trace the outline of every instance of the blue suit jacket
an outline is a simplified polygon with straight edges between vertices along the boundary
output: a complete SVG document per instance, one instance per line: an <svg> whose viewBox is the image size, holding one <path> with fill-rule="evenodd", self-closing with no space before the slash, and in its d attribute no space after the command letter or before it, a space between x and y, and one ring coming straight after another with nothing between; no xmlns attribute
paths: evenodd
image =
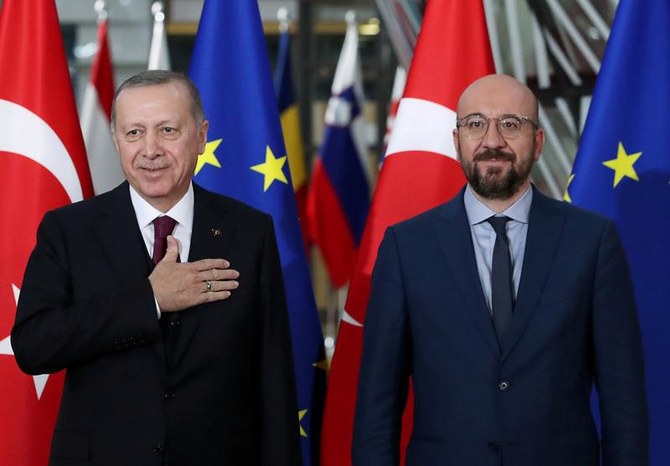
<svg viewBox="0 0 670 466"><path fill-rule="evenodd" d="M449 203L388 229L381 245L372 278L372 289L365 324L364 345L354 430L353 455L354 466L398 465L401 417L411 376L415 397L413 429L407 455L407 466L441 465L598 466L601 453L604 465L647 465L648 426L641 341L627 262L612 221L547 197L535 190L530 213L524 263L513 318L500 350L480 283L462 193ZM603 437L600 443L589 405L594 382L599 392Z"/></svg>

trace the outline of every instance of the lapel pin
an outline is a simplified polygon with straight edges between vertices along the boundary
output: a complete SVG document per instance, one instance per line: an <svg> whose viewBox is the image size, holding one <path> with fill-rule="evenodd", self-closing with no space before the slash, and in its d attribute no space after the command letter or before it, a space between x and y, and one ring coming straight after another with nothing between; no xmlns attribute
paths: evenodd
<svg viewBox="0 0 670 466"><path fill-rule="evenodd" d="M214 237L221 237L222 235L221 230L217 228L213 228L212 227L211 232Z"/></svg>

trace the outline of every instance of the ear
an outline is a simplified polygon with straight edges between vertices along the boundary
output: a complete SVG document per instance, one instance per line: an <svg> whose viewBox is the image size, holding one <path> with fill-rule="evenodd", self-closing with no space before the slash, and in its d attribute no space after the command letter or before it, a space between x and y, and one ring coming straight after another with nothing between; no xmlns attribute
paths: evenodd
<svg viewBox="0 0 670 466"><path fill-rule="evenodd" d="M198 128L198 154L204 154L205 148L207 141L207 136L209 125L208 120L203 120L200 124Z"/></svg>
<svg viewBox="0 0 670 466"><path fill-rule="evenodd" d="M539 128L535 131L534 140L535 144L533 157L535 161L538 161L541 155L543 147L545 140L545 134L543 128Z"/></svg>
<svg viewBox="0 0 670 466"><path fill-rule="evenodd" d="M111 130L111 134L113 143L116 151L119 156L120 156L120 149L117 137L117 133L115 130Z"/></svg>
<svg viewBox="0 0 670 466"><path fill-rule="evenodd" d="M459 129L455 128L452 131L452 135L454 147L456 151L457 160L458 160L460 164L460 146L458 134L458 130Z"/></svg>

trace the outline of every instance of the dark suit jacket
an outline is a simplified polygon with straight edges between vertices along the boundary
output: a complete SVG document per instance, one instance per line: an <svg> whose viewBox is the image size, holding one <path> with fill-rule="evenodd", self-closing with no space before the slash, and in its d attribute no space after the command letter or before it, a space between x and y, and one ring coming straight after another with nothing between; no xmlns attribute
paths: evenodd
<svg viewBox="0 0 670 466"><path fill-rule="evenodd" d="M282 279L271 217L232 199L219 196L195 186L194 220L189 261L225 257L240 274L240 285L230 298L161 317L172 319L171 340L165 346L148 277L152 267L132 209L127 182L111 192L46 214L38 231L37 243L27 266L11 340L19 366L30 375L68 369L51 450L50 465L141 466L167 464L171 466L216 465L299 465L299 431L289 331Z"/></svg>
<svg viewBox="0 0 670 466"><path fill-rule="evenodd" d="M407 455L407 466L473 466L486 465L535 466L598 466L601 447L604 466L647 465L648 426L641 341L627 262L612 222L562 202L551 200L535 190L530 213L524 262L514 314L500 351L481 286L462 193L449 203L388 229L381 245L372 278L372 289L365 323L363 355L355 420L353 456L355 466L385 466L398 465L400 422L411 375L415 397L413 429ZM594 382L599 392L604 437L600 445L588 403Z"/></svg>

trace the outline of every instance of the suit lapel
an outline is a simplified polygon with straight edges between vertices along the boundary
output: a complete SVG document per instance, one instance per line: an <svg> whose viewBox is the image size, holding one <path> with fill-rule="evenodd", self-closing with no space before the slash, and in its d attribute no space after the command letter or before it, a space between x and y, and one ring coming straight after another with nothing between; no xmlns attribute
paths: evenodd
<svg viewBox="0 0 670 466"><path fill-rule="evenodd" d="M101 245L101 249L107 254L108 260L119 276L125 280L130 276L138 278L147 277L149 272L148 253L137 224L137 220L131 203L128 184L126 182L105 195L106 199L101 199L100 218L96 225L96 232Z"/></svg>
<svg viewBox="0 0 670 466"><path fill-rule="evenodd" d="M480 283L470 228L463 202L463 190L454 200L444 205L436 219L436 230L438 241L446 259L446 265L450 270L455 287L461 290L460 295L468 307L464 310L473 321L492 352L499 356L500 352L489 312Z"/></svg>
<svg viewBox="0 0 670 466"><path fill-rule="evenodd" d="M128 183L125 182L105 195L105 200L101 199L100 218L96 225L96 232L102 248L107 256L109 262L121 280L138 280L148 277L151 271L151 261L137 223L137 218L131 202ZM163 343L155 345L157 356L162 363L166 362Z"/></svg>
<svg viewBox="0 0 670 466"><path fill-rule="evenodd" d="M190 250L188 261L192 262L208 258L225 258L235 232L234 220L229 216L224 204L220 202L220 198L214 199L211 194L194 184L195 199L194 204L194 216ZM205 310L201 309L202 305L198 307L181 312L180 323L180 334L178 338L174 362L177 364L179 359L183 354L199 325Z"/></svg>
<svg viewBox="0 0 670 466"><path fill-rule="evenodd" d="M534 312L543 289L555 255L562 230L564 218L548 198L540 193L537 189L533 188L533 199L529 216L529 221L522 272L514 312L509 329L503 340L503 359L509 354L522 334Z"/></svg>

